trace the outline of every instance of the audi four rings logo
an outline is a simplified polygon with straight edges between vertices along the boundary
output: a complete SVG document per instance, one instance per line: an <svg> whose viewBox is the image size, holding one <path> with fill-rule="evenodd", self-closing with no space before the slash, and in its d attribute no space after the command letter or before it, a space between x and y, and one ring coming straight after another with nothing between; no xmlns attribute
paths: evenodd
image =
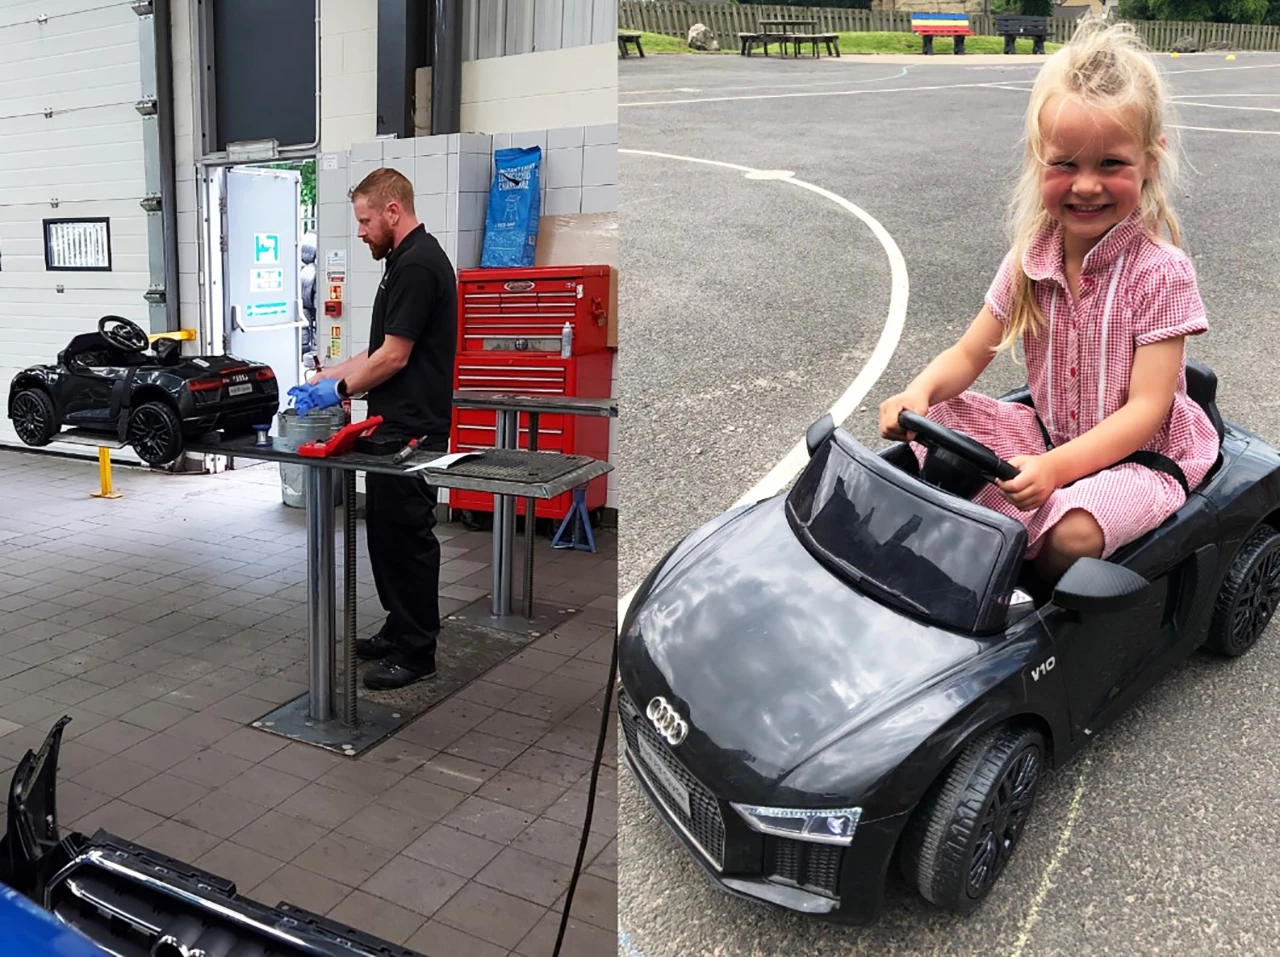
<svg viewBox="0 0 1280 957"><path fill-rule="evenodd" d="M646 709L646 715L654 726L664 737L671 746L677 746L686 738L689 729L687 723L679 714L662 696L652 698Z"/></svg>

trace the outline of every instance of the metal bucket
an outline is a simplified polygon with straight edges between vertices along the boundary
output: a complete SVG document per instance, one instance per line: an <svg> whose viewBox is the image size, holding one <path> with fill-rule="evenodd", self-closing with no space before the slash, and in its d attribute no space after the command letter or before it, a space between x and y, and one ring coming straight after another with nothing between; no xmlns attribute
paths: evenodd
<svg viewBox="0 0 1280 957"><path fill-rule="evenodd" d="M346 411L340 405L327 409L310 411L306 417L299 416L296 409L288 408L277 415L277 435L301 444L309 441L326 439L335 434L346 425ZM287 507L306 508L306 466L284 463L280 463L282 500ZM341 504L342 482L334 482L334 505Z"/></svg>

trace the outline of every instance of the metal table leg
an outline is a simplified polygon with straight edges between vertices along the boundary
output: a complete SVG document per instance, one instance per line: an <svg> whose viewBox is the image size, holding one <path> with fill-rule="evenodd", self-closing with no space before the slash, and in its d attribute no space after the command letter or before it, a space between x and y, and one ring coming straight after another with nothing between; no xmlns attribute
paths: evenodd
<svg viewBox="0 0 1280 957"><path fill-rule="evenodd" d="M534 568L534 544L536 521L536 499L528 496L525 500L525 549L524 594L525 617L531 621L534 619L533 580ZM529 452L537 451L539 412L529 412L528 446Z"/></svg>
<svg viewBox="0 0 1280 957"><path fill-rule="evenodd" d="M307 526L309 697L308 715L314 720L327 722L332 716L332 694L335 658L335 567L333 489L333 474L331 468L311 466L307 468Z"/></svg>
<svg viewBox="0 0 1280 957"><path fill-rule="evenodd" d="M344 656L343 687L341 701L341 720L344 727L354 727L358 724L356 679L357 661L355 645L358 622L357 592L357 541L356 504L357 486L355 469L345 472L344 494Z"/></svg>
<svg viewBox="0 0 1280 957"><path fill-rule="evenodd" d="M508 616L511 610L512 574L512 562L514 546L515 512L515 498L510 495L495 495L493 523L493 585L491 605L492 614L499 617ZM496 449L515 449L518 445L518 413L513 410L497 410Z"/></svg>

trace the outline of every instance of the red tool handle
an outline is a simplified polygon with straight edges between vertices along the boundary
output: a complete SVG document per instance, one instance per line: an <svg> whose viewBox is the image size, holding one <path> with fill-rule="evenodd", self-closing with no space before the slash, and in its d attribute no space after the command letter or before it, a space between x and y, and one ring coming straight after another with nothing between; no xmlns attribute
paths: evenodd
<svg viewBox="0 0 1280 957"><path fill-rule="evenodd" d="M348 425L324 441L310 441L298 447L298 454L303 457L324 458L344 454L353 448L358 438L372 434L383 421L382 416L372 416L360 422Z"/></svg>

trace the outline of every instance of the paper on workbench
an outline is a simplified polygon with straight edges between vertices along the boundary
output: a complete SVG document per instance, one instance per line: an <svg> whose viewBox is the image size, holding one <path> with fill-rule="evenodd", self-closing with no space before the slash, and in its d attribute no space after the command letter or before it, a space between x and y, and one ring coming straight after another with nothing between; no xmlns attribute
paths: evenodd
<svg viewBox="0 0 1280 957"><path fill-rule="evenodd" d="M480 457L482 453L472 451L447 454L424 463L418 464L407 470L411 472L426 469L446 469L459 462Z"/></svg>

